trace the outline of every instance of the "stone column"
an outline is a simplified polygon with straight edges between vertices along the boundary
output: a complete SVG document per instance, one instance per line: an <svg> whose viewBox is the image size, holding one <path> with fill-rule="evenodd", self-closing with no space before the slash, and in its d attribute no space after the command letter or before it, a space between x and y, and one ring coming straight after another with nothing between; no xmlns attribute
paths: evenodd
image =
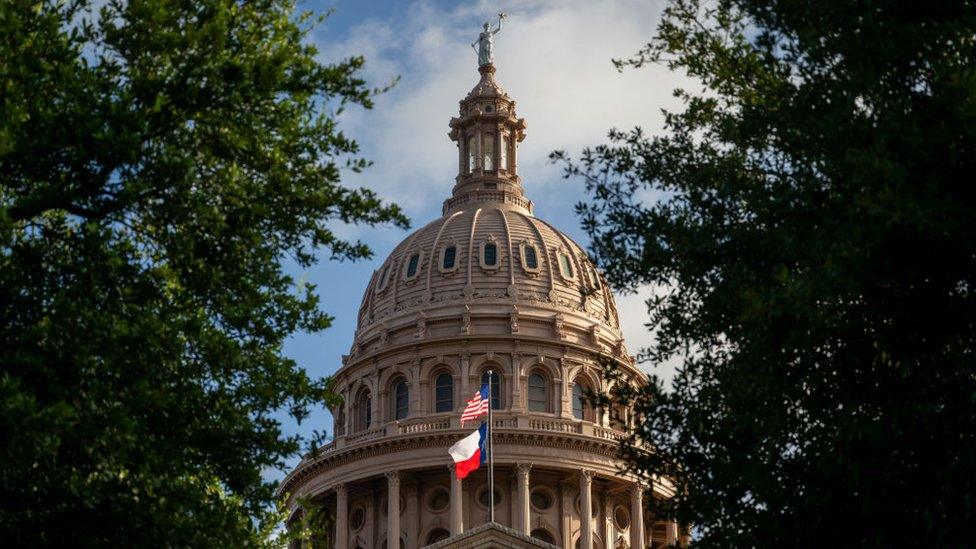
<svg viewBox="0 0 976 549"><path fill-rule="evenodd" d="M677 543L678 539L678 532L677 523L673 521L670 521L666 523L668 528L666 529L667 535L667 545L671 546Z"/></svg>
<svg viewBox="0 0 976 549"><path fill-rule="evenodd" d="M348 545L348 494L346 484L340 484L335 487L336 495L335 539L337 549L347 549Z"/></svg>
<svg viewBox="0 0 976 549"><path fill-rule="evenodd" d="M579 478L580 485L581 511L581 526L580 549L593 549L592 528L592 479L593 473L588 470L581 470Z"/></svg>
<svg viewBox="0 0 976 549"><path fill-rule="evenodd" d="M561 532L560 532L563 549L575 549L572 540L572 513L573 503L570 480L563 480L560 484L561 514Z"/></svg>
<svg viewBox="0 0 976 549"><path fill-rule="evenodd" d="M388 506L387 513L387 549L400 549L400 481L401 479L399 471L391 471L386 473L388 482L387 499Z"/></svg>
<svg viewBox="0 0 976 549"><path fill-rule="evenodd" d="M642 500L643 494L643 487L638 484L634 484L630 489L631 501L630 542L631 548L644 548L644 543L643 504Z"/></svg>
<svg viewBox="0 0 976 549"><path fill-rule="evenodd" d="M457 478L455 472L455 463L448 466L450 478L450 532L453 537L463 532L463 515L462 492L462 480Z"/></svg>
<svg viewBox="0 0 976 549"><path fill-rule="evenodd" d="M420 545L418 541L419 533L419 492L417 484L413 483L408 483L404 488L406 499L405 525L404 526L406 541L405 549L417 549Z"/></svg>
<svg viewBox="0 0 976 549"><path fill-rule="evenodd" d="M529 535L531 525L529 499L530 482L529 476L532 463L520 463L516 465L517 471L517 517L513 522L516 529L524 534Z"/></svg>

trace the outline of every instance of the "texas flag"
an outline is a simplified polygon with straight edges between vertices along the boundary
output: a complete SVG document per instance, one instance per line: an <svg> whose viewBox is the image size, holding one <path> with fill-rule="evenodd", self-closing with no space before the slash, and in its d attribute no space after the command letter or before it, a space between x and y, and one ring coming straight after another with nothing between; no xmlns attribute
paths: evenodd
<svg viewBox="0 0 976 549"><path fill-rule="evenodd" d="M483 422L480 428L456 443L449 449L449 453L455 463L455 469L457 478L462 479L487 461L488 457L487 440L487 424Z"/></svg>

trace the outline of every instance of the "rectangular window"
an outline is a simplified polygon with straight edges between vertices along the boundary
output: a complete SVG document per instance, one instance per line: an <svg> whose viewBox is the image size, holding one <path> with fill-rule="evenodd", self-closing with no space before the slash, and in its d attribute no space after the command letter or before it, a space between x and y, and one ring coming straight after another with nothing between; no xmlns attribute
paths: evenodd
<svg viewBox="0 0 976 549"><path fill-rule="evenodd" d="M509 139L508 135L503 135L502 140L500 154L500 167L506 170L511 171L508 159Z"/></svg>
<svg viewBox="0 0 976 549"><path fill-rule="evenodd" d="M470 175L475 170L476 164L477 155L476 146L476 141L474 136L470 136L467 141L467 155L468 153L467 171Z"/></svg>

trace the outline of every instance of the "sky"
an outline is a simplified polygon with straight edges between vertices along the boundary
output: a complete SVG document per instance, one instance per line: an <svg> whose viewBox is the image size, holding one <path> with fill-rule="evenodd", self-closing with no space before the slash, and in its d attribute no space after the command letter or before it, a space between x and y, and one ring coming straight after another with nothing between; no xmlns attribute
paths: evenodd
<svg viewBox="0 0 976 549"><path fill-rule="evenodd" d="M663 130L663 110L679 108L673 89L691 85L688 80L657 65L618 73L610 60L629 57L650 40L660 18L661 0L578 0L469 2L333 0L327 3L309 2L301 6L317 12L334 11L312 36L324 63L358 54L366 58L362 76L375 88L400 78L392 90L377 97L373 110L351 108L339 115L341 129L360 143L363 156L374 163L361 174L345 173L344 185L370 188L404 208L415 229L440 216L442 203L450 194L458 164L456 147L448 136L448 120L457 114L458 102L478 82L477 57L471 46L485 21L497 22L497 12L507 13L501 32L495 36L496 79L516 102L516 114L527 121L527 136L518 149L519 166L525 193L535 204L535 213L586 246L588 242L572 207L587 198L581 181L563 179L561 167L547 160L552 150L564 150L574 157L585 147L604 143L610 128L630 129L638 125L651 134ZM374 259L353 263L324 260L304 272L288 266L294 277L317 285L323 309L335 318L332 328L317 334L298 334L287 341L284 352L314 376L328 376L337 370L352 341L358 307L370 275L409 232L392 227L335 226L342 238L363 240L375 250ZM632 355L651 342L644 302L650 290L633 295L618 295L617 302L627 346ZM321 408L300 426L288 425L288 430L331 432L331 417ZM663 364L653 370L667 380L673 375L673 364Z"/></svg>

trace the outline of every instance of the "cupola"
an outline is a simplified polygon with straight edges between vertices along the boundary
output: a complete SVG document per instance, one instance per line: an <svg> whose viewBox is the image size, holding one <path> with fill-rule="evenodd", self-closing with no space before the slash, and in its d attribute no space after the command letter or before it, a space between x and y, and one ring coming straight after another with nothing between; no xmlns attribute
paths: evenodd
<svg viewBox="0 0 976 549"><path fill-rule="evenodd" d="M451 119L449 136L457 145L459 158L458 173L452 195L444 204L443 210L446 215L466 204L481 202L491 202L502 203L531 214L532 204L524 196L518 171L517 158L518 145L525 137L525 121L515 114L515 103L502 88L494 77L496 70L492 63L479 65L480 81L460 103L459 116Z"/></svg>

